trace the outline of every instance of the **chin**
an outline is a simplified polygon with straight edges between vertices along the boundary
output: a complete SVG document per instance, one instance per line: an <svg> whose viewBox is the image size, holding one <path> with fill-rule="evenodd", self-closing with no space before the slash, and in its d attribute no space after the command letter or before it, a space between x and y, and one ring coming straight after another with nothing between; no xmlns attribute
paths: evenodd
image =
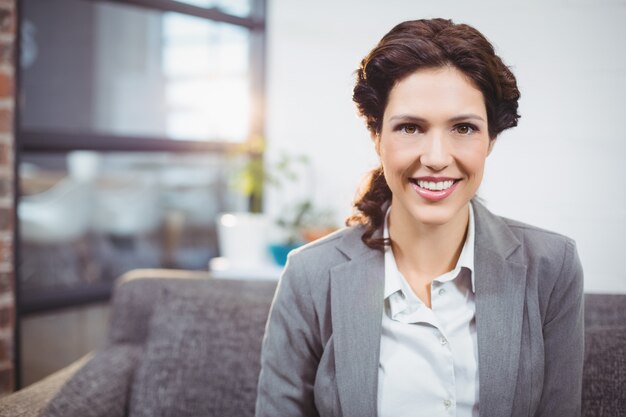
<svg viewBox="0 0 626 417"><path fill-rule="evenodd" d="M432 205L434 206L422 207L418 208L412 213L414 218L417 222L427 226L442 226L452 222L464 206L446 207L438 206Z"/></svg>

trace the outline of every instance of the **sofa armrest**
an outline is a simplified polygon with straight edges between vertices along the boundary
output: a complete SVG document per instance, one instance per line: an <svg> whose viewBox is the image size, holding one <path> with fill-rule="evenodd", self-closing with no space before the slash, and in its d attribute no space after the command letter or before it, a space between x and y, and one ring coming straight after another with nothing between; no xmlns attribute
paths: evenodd
<svg viewBox="0 0 626 417"><path fill-rule="evenodd" d="M67 417L123 417L134 372L142 352L141 346L127 344L110 346L100 351L88 355L68 367L33 385L0 400L0 417L8 416Z"/></svg>
<svg viewBox="0 0 626 417"><path fill-rule="evenodd" d="M72 364L52 374L44 379L21 390L0 399L0 417L36 417L43 416L44 411L51 399L57 395L62 386L74 376L92 357L94 353L90 353Z"/></svg>

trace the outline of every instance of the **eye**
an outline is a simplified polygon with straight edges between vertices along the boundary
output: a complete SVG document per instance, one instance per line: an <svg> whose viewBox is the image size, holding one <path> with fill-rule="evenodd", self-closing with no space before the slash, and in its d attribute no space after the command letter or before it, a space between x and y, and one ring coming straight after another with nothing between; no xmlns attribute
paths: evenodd
<svg viewBox="0 0 626 417"><path fill-rule="evenodd" d="M412 135L416 133L418 133L419 129L417 125L405 123L398 126L397 126L396 130L406 134Z"/></svg>
<svg viewBox="0 0 626 417"><path fill-rule="evenodd" d="M462 135L469 135L473 133L478 131L477 127L471 124L463 123L465 124L460 124L454 127L454 130L458 133Z"/></svg>

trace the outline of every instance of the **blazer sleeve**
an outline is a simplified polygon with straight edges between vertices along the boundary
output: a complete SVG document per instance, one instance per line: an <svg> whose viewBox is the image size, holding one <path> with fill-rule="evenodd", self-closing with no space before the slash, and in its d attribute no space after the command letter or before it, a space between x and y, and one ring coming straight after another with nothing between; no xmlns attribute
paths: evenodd
<svg viewBox="0 0 626 417"><path fill-rule="evenodd" d="M546 417L572 417L581 415L582 375L583 371L584 349L583 290L583 273L581 264L573 241L568 240L560 273L550 296L543 327L545 357L544 384L541 399L535 416Z"/></svg>
<svg viewBox="0 0 626 417"><path fill-rule="evenodd" d="M318 416L314 401L313 389L321 351L318 321L315 312L305 268L301 265L297 256L290 256L286 267L277 288L266 327L261 356L261 370L259 378L255 417Z"/></svg>

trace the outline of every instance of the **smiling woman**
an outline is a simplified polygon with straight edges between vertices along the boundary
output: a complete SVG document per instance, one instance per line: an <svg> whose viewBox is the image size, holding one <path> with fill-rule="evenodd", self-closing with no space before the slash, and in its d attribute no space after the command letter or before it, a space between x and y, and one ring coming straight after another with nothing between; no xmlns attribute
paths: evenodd
<svg viewBox="0 0 626 417"><path fill-rule="evenodd" d="M500 132L516 125L519 94L515 78L482 34L472 27L442 19L407 21L393 28L360 64L353 98L367 125L380 161L355 203L356 212L348 221L349 227L292 253L278 287L266 329L256 411L258 417L282 415L384 417L418 415L495 416L580 416L583 353L582 272L574 242L567 237L494 215L474 198L483 178L484 165Z"/></svg>

